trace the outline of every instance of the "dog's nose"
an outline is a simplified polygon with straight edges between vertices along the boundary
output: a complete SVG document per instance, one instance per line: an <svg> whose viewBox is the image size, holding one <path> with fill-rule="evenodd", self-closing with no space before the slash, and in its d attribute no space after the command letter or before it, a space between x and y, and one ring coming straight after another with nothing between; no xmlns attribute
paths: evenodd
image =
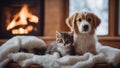
<svg viewBox="0 0 120 68"><path fill-rule="evenodd" d="M88 31L88 25L84 25L83 28L84 31Z"/></svg>

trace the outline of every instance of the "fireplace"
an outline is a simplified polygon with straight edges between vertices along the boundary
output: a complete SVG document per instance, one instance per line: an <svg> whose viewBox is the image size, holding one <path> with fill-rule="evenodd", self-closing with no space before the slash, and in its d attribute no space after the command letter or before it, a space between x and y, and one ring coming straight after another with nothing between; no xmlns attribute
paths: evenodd
<svg viewBox="0 0 120 68"><path fill-rule="evenodd" d="M27 35L42 36L44 35L44 0L4 0L0 1L0 39L3 39L10 38L17 35Z"/></svg>

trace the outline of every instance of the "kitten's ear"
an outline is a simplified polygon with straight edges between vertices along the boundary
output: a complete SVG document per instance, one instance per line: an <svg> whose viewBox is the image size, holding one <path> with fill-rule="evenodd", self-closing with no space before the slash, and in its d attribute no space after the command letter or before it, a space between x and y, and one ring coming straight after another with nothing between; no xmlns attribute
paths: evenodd
<svg viewBox="0 0 120 68"><path fill-rule="evenodd" d="M74 31L70 31L72 32L69 32L69 35L73 36L74 35Z"/></svg>
<svg viewBox="0 0 120 68"><path fill-rule="evenodd" d="M56 38L57 38L61 37L61 33L57 31L56 32Z"/></svg>

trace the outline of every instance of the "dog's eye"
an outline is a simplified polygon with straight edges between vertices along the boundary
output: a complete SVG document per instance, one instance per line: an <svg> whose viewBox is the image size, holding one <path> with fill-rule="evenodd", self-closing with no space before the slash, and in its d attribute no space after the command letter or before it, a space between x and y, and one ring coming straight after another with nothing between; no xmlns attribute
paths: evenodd
<svg viewBox="0 0 120 68"><path fill-rule="evenodd" d="M80 17L78 20L80 23L82 21Z"/></svg>
<svg viewBox="0 0 120 68"><path fill-rule="evenodd" d="M86 20L89 22L91 22L91 19L89 18Z"/></svg>

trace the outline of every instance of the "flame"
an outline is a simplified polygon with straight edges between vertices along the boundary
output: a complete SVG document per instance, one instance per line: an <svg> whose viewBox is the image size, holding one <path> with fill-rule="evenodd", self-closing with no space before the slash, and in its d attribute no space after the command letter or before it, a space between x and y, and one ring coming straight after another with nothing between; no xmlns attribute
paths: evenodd
<svg viewBox="0 0 120 68"><path fill-rule="evenodd" d="M12 32L14 34L28 34L28 31L22 28L18 28L20 29L13 29Z"/></svg>
<svg viewBox="0 0 120 68"><path fill-rule="evenodd" d="M12 30L12 34L28 34L29 32L33 30L33 26L29 26L25 28L27 29L25 29L21 27L17 29L13 29L15 27L21 25L27 25L28 23L28 21L32 23L38 23L39 22L39 18L36 16L32 14L28 11L28 5L26 4L24 4L21 10L20 9L20 13L19 11L16 15L15 14L13 19L7 27L6 30L8 30L8 31L12 29L14 30Z"/></svg>

